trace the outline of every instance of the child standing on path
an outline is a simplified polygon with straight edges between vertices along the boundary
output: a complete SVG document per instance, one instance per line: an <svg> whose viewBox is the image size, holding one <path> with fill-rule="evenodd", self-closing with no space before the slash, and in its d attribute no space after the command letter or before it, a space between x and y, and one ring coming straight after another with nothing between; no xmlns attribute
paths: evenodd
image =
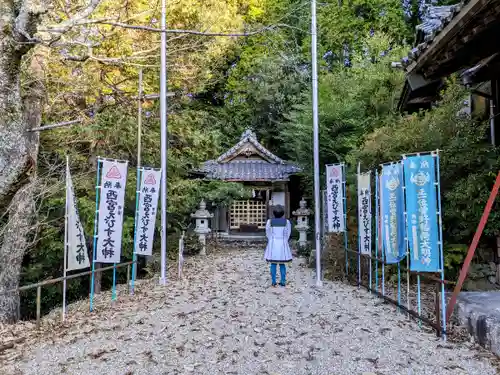
<svg viewBox="0 0 500 375"><path fill-rule="evenodd" d="M284 217L284 208L280 205L274 207L273 212L274 218L267 221L266 226L266 236L268 240L264 258L270 264L270 268L272 281L272 286L277 286L276 277L277 266L279 263L280 269L280 286L286 286L286 263L292 262L292 256L289 244L288 242L291 234L291 222Z"/></svg>

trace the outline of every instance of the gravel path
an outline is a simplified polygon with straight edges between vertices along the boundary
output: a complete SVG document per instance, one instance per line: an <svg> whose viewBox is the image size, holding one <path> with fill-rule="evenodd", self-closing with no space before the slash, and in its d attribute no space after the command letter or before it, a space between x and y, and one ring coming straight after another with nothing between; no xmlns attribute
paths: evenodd
<svg viewBox="0 0 500 375"><path fill-rule="evenodd" d="M25 352L24 358L0 370L0 374L65 374L148 375L179 374L302 375L409 374L456 375L465 374L492 375L497 373L486 355L468 345L444 343L431 334L424 332L391 307L361 290L343 284L327 282L321 290L314 287L313 272L296 260L289 271L287 288L270 288L268 270L260 251L248 250L221 253L207 257L188 260L187 279L183 281L171 281L167 288L155 287L147 283L140 284L134 298L120 296L114 311L102 309L70 329L40 340Z"/></svg>

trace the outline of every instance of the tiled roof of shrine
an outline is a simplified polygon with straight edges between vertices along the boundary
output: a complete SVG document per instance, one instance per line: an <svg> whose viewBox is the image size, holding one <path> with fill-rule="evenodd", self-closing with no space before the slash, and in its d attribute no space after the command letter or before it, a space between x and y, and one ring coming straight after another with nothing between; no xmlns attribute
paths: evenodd
<svg viewBox="0 0 500 375"><path fill-rule="evenodd" d="M430 47L436 37L453 19L469 1L464 1L458 4L446 6L432 6L428 7L423 17L423 22L416 26L417 33L416 38L416 46L410 50L407 56L403 57L401 60L402 65L406 67L418 59L427 48Z"/></svg>
<svg viewBox="0 0 500 375"><path fill-rule="evenodd" d="M213 180L244 181L279 181L288 180L290 175L302 172L302 169L294 164L286 162L272 153L259 143L254 133L250 130L246 130L242 135L240 141L226 152L216 159L205 162L196 172L203 174L205 178Z"/></svg>

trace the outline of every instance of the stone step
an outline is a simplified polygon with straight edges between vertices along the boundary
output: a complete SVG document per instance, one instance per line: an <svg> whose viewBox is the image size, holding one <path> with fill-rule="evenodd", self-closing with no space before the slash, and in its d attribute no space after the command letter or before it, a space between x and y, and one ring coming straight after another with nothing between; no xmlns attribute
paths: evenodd
<svg viewBox="0 0 500 375"><path fill-rule="evenodd" d="M495 355L500 356L500 292L495 291L489 292L462 292L458 295L457 302L455 309L456 316L461 326L465 326L477 342L484 347L492 351Z"/></svg>

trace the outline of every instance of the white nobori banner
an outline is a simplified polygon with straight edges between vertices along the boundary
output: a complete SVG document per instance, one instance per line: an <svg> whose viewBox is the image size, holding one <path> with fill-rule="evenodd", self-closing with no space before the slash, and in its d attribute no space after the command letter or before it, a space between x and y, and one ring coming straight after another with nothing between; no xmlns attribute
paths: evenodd
<svg viewBox="0 0 500 375"><path fill-rule="evenodd" d="M372 226L371 203L371 173L358 173L358 216L359 250L362 254L371 255L372 241Z"/></svg>
<svg viewBox="0 0 500 375"><path fill-rule="evenodd" d="M99 209L98 234L96 250L94 261L102 263L119 263L121 256L121 248L123 224L123 213L128 161L118 161L102 160Z"/></svg>
<svg viewBox="0 0 500 375"><path fill-rule="evenodd" d="M161 176L161 170L143 169L141 175L141 181L140 190L138 196L139 201L138 206L138 215L136 215L136 234L135 247L134 252L139 255L143 255L152 256L152 251L158 202Z"/></svg>
<svg viewBox="0 0 500 375"><path fill-rule="evenodd" d="M87 268L90 267L90 263L86 243L85 237L82 225L80 221L76 198L74 192L73 184L68 164L66 174L67 178L66 191L66 204L67 220L66 224L67 228L66 233L66 250L65 255L67 258L66 270L69 271Z"/></svg>
<svg viewBox="0 0 500 375"><path fill-rule="evenodd" d="M327 228L328 232L345 232L344 201L343 183L344 181L343 171L344 166L340 164L335 165L326 165L326 171L327 187L326 191L327 197L327 215L326 215L328 224Z"/></svg>

